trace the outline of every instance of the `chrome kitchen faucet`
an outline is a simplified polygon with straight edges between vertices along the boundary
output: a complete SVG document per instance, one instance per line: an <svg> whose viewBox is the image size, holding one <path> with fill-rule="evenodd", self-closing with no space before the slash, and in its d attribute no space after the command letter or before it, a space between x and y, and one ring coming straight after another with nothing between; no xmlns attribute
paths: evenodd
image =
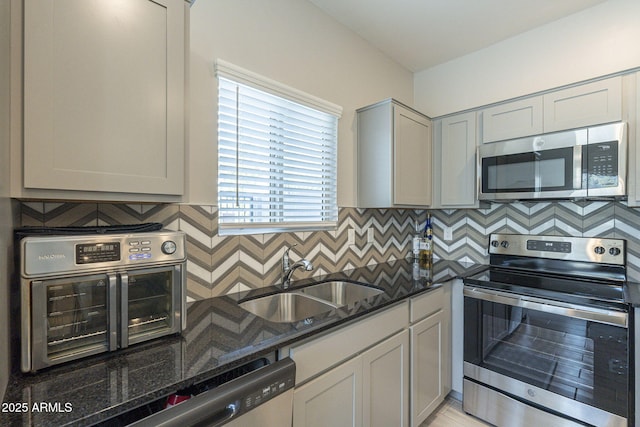
<svg viewBox="0 0 640 427"><path fill-rule="evenodd" d="M291 277L294 271L299 268L304 268L306 272L313 270L313 266L311 262L305 259L300 260L291 265L290 264L289 252L294 246L298 246L295 244L290 247L286 249L283 255L282 260L282 288L287 289L290 285L291 281Z"/></svg>

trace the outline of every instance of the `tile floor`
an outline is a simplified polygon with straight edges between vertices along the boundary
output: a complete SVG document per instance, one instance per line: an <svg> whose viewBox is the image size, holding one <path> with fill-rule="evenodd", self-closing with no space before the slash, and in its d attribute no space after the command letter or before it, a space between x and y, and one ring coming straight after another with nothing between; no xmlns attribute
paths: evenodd
<svg viewBox="0 0 640 427"><path fill-rule="evenodd" d="M420 427L485 427L491 425L465 413L462 409L462 402L451 397L448 397L427 419Z"/></svg>

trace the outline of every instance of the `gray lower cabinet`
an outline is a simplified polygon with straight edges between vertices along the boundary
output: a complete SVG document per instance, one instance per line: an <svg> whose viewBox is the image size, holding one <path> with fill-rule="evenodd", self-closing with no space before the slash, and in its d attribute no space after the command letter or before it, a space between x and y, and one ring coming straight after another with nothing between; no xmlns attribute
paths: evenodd
<svg viewBox="0 0 640 427"><path fill-rule="evenodd" d="M317 426L408 426L409 343L408 322L408 300L392 307L347 325L337 330L281 350L281 356L290 356L296 363L296 386L294 393L293 426Z"/></svg>
<svg viewBox="0 0 640 427"><path fill-rule="evenodd" d="M363 402L361 390L362 386L362 362L360 358L354 358L344 363L306 384L295 389L294 394L293 419L293 426L319 427L328 426L362 426L362 410Z"/></svg>
<svg viewBox="0 0 640 427"><path fill-rule="evenodd" d="M312 380L294 391L294 402L293 425L309 427L336 426L408 426L408 388L409 336L408 331L404 330L370 349Z"/></svg>
<svg viewBox="0 0 640 427"><path fill-rule="evenodd" d="M413 298L411 302L411 314L410 339L411 354L410 425L414 427L420 426L426 419L442 402L451 389L451 364L450 309L451 294L448 284L426 295Z"/></svg>
<svg viewBox="0 0 640 427"><path fill-rule="evenodd" d="M290 356L296 363L296 386L294 392L293 427L334 426L381 426L418 426L440 404L451 388L450 288L446 285L344 326L336 330L280 350L281 356Z"/></svg>

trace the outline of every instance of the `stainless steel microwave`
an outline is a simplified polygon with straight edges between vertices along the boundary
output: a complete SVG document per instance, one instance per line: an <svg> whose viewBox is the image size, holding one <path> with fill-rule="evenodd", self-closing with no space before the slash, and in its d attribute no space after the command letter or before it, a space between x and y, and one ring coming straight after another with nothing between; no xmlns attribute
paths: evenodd
<svg viewBox="0 0 640 427"><path fill-rule="evenodd" d="M477 164L479 195L479 200L542 199L621 197L626 195L627 149L626 123L616 123L517 139L484 144L478 148Z"/></svg>

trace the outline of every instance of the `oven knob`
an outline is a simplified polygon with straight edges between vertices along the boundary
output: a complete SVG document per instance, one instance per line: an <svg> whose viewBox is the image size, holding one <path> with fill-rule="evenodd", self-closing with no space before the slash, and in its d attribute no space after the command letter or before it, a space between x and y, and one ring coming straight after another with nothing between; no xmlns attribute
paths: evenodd
<svg viewBox="0 0 640 427"><path fill-rule="evenodd" d="M613 256L617 256L620 255L621 251L620 249L616 247L613 247L609 249L609 254Z"/></svg>
<svg viewBox="0 0 640 427"><path fill-rule="evenodd" d="M509 247L509 242L507 241L501 241L500 246L506 249L507 248Z"/></svg>
<svg viewBox="0 0 640 427"><path fill-rule="evenodd" d="M499 242L497 240L493 240L492 242L491 240L491 246L493 247L497 247L499 246Z"/></svg>
<svg viewBox="0 0 640 427"><path fill-rule="evenodd" d="M166 241L162 243L161 248L162 252L165 254L170 255L175 253L177 249L177 246L175 242L171 241Z"/></svg>
<svg viewBox="0 0 640 427"><path fill-rule="evenodd" d="M605 253L605 248L601 246L597 246L594 248L594 252L599 255L601 255Z"/></svg>

